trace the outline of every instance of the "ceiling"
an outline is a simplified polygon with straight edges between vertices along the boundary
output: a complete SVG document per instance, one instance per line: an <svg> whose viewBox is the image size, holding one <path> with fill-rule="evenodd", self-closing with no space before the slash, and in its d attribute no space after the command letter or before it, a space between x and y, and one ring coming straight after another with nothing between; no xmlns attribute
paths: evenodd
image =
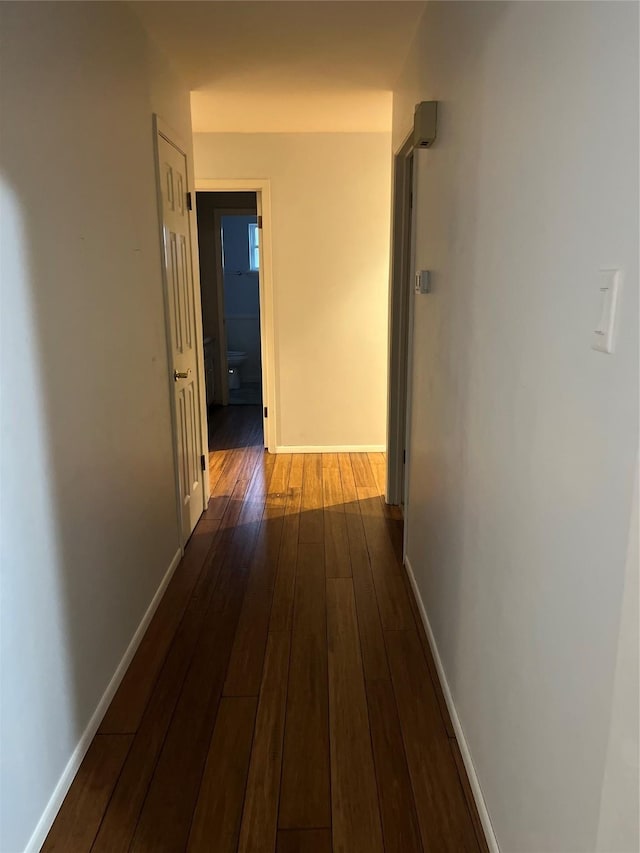
<svg viewBox="0 0 640 853"><path fill-rule="evenodd" d="M400 0L261 0L201 1L146 0L132 3L141 20L192 89L193 130L249 132L287 130L388 130L392 90L425 4Z"/></svg>

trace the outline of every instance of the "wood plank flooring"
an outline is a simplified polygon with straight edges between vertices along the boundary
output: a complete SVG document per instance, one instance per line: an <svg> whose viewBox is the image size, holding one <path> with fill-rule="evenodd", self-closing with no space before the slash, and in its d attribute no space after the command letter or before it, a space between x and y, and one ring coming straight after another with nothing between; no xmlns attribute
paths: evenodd
<svg viewBox="0 0 640 853"><path fill-rule="evenodd" d="M197 853L478 853L487 849L428 644L401 560L402 522L397 510L384 504L385 455L379 454L266 455L261 446L261 409L244 405L215 411L210 439L210 501L72 785L42 850L69 853Z"/></svg>

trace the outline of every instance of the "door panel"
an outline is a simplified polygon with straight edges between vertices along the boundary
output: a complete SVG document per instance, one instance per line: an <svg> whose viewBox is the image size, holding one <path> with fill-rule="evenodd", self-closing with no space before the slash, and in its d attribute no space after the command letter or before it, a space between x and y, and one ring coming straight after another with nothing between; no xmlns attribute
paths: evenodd
<svg viewBox="0 0 640 853"><path fill-rule="evenodd" d="M189 237L189 217L186 202L186 158L181 152L158 134L158 143L162 196L162 223L167 293L166 300L171 347L170 358L170 377L174 398L174 430L179 482L183 543L189 537L203 510L204 477L200 461L203 450L201 429L198 358L196 342L196 307Z"/></svg>

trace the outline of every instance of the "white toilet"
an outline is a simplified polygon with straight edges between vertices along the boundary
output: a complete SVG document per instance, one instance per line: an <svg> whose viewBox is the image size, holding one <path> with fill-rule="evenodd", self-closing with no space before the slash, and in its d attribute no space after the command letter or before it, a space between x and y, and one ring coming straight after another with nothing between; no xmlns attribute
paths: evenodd
<svg viewBox="0 0 640 853"><path fill-rule="evenodd" d="M228 386L229 390L238 390L241 386L241 377L240 368L245 363L247 356L246 352L240 351L227 351L228 375Z"/></svg>

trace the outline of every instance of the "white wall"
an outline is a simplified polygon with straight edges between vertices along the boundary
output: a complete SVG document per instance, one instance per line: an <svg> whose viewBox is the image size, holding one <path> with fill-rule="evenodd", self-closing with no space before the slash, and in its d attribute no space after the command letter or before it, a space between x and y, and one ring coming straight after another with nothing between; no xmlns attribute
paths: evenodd
<svg viewBox="0 0 640 853"><path fill-rule="evenodd" d="M276 331L276 362L279 446L306 446L383 445L386 440L386 398L388 271L390 196L390 139L387 133L355 134L194 134L195 179L270 179L272 196L273 269Z"/></svg>
<svg viewBox="0 0 640 853"><path fill-rule="evenodd" d="M2 550L1 702L1 851L24 850L69 760L178 548L151 119L154 109L189 139L189 98L125 4L2 3L0 57L0 179L2 187L1 524Z"/></svg>
<svg viewBox="0 0 640 853"><path fill-rule="evenodd" d="M397 148L411 125L414 104L423 99L439 100L438 142L419 156L416 268L432 269L433 294L416 298L409 478L408 552L502 853L563 853L596 849L610 728L638 438L638 12L636 3L461 3L429 3L394 96L394 143ZM617 352L607 356L590 349L598 308L598 268L615 266L625 269ZM622 801L616 838L637 839L637 801L632 794ZM638 673L637 647L627 640L624 672ZM620 761L615 747L609 761Z"/></svg>
<svg viewBox="0 0 640 853"><path fill-rule="evenodd" d="M639 514L638 473L637 468L631 516L632 520L626 566L624 595L619 636L611 721L599 820L597 853L610 853L614 851L636 851L640 849L640 830L638 818L638 805L640 801L639 767L640 741L638 728L640 719L638 651L639 647L639 569L640 559L638 522Z"/></svg>

